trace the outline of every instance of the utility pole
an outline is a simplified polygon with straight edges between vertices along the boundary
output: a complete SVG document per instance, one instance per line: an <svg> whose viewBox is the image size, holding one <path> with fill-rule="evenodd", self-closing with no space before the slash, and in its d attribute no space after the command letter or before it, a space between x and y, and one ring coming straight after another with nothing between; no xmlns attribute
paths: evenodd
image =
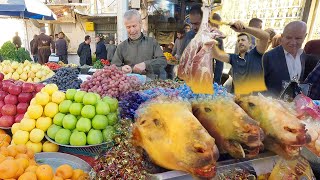
<svg viewBox="0 0 320 180"><path fill-rule="evenodd" d="M127 39L127 34L126 29L124 25L124 21L123 17L124 13L128 10L128 0L117 0L117 39L118 45L121 41L122 42Z"/></svg>
<svg viewBox="0 0 320 180"><path fill-rule="evenodd" d="M142 19L142 31L145 36L148 36L148 0L141 0L141 5L142 3L140 11Z"/></svg>

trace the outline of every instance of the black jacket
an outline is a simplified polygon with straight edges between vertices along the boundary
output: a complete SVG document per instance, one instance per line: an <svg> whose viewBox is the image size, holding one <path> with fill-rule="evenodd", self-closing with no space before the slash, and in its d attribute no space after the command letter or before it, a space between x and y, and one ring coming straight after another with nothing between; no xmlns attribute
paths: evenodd
<svg viewBox="0 0 320 180"><path fill-rule="evenodd" d="M105 59L106 61L107 57L107 52L106 47L103 41L102 40L98 42L96 46L96 55L97 59Z"/></svg>
<svg viewBox="0 0 320 180"><path fill-rule="evenodd" d="M79 46L78 51L77 49L77 53L80 58L80 64L81 66L85 64L90 65L92 65L92 61L91 50L90 45L85 43L86 42L82 42Z"/></svg>
<svg viewBox="0 0 320 180"><path fill-rule="evenodd" d="M55 45L56 43L55 49L56 47L56 55L60 56L63 55L67 55L67 48L68 50L67 45L67 41L64 39L60 39L60 37L57 41L56 39Z"/></svg>

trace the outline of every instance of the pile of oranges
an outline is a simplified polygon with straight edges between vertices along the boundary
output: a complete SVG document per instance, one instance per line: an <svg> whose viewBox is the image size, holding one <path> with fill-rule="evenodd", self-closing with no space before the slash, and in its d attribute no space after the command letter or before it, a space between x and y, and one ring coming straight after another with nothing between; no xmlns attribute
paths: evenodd
<svg viewBox="0 0 320 180"><path fill-rule="evenodd" d="M46 164L40 165L35 161L34 157L34 153L32 149L28 149L26 145L22 144L18 145L9 145L10 140L11 142L11 137L4 132L4 131L0 129L0 180L63 180L67 179L74 180L82 180L89 179L88 174L80 169L74 169L69 165L65 164L58 167L55 172L53 170L51 166Z"/></svg>

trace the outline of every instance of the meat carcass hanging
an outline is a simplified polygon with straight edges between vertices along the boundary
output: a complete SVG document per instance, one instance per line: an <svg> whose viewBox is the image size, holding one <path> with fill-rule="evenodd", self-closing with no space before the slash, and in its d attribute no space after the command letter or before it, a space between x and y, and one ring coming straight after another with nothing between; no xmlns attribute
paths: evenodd
<svg viewBox="0 0 320 180"><path fill-rule="evenodd" d="M212 52L213 42L215 38L223 36L217 29L213 29L209 24L209 15L211 11L210 5L212 0L203 0L203 4L202 8L203 14L201 25L195 37L191 41L185 49L181 57L179 66L178 67L178 77L186 82L193 92L197 94L213 94L213 77Z"/></svg>

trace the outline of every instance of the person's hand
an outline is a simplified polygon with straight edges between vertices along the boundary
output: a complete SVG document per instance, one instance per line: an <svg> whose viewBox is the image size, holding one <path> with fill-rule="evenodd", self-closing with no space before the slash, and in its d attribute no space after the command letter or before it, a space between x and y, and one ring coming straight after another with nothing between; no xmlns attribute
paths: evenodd
<svg viewBox="0 0 320 180"><path fill-rule="evenodd" d="M203 48L206 52L211 51L212 47L218 45L218 42L216 40L212 39L212 40L205 42Z"/></svg>
<svg viewBox="0 0 320 180"><path fill-rule="evenodd" d="M128 65L125 65L122 67L122 71L125 73L131 73L132 72L132 68Z"/></svg>
<svg viewBox="0 0 320 180"><path fill-rule="evenodd" d="M133 72L136 73L141 74L145 71L146 67L146 65L143 61L142 63L136 64L133 68Z"/></svg>
<svg viewBox="0 0 320 180"><path fill-rule="evenodd" d="M244 22L239 21L235 21L237 22L234 22L231 26L232 29L237 32L244 32L246 26L242 23Z"/></svg>

